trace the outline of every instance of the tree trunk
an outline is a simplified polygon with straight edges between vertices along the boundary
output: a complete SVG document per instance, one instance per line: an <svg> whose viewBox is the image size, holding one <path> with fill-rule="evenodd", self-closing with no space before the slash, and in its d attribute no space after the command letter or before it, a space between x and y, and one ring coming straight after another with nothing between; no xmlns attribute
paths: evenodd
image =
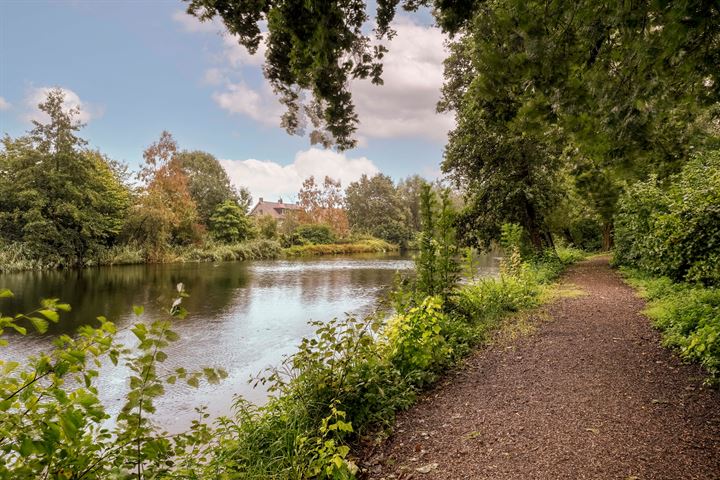
<svg viewBox="0 0 720 480"><path fill-rule="evenodd" d="M611 250L613 246L613 224L610 222L608 222L603 225L603 231L602 250L607 251Z"/></svg>
<svg viewBox="0 0 720 480"><path fill-rule="evenodd" d="M546 241L545 234L540 227L535 208L531 203L526 200L525 203L525 223L524 227L528 233L533 250L538 253L542 252L547 245L545 243Z"/></svg>

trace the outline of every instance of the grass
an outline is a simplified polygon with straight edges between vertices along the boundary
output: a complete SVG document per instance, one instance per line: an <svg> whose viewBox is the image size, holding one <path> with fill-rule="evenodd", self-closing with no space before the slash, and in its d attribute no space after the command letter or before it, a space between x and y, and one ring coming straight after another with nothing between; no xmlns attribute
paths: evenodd
<svg viewBox="0 0 720 480"><path fill-rule="evenodd" d="M666 277L657 277L636 269L621 268L621 272L628 283L637 289L642 297L648 300L647 308L643 311L652 321L654 326L662 332L664 345L676 349L684 360L697 362L705 368L709 375L708 382L717 384L720 380L720 289L697 284L677 283Z"/></svg>
<svg viewBox="0 0 720 480"><path fill-rule="evenodd" d="M284 249L283 253L289 257L300 256L334 255L339 254L372 253L394 252L399 250L399 247L380 239L366 239L350 243L320 244L294 246Z"/></svg>
<svg viewBox="0 0 720 480"><path fill-rule="evenodd" d="M395 252L399 250L397 246L379 239L362 239L352 242L344 243L295 246L283 249L278 241L260 239L234 244L223 244L208 242L201 246L169 247L155 263L213 262L270 259L279 258L283 256L295 257L346 254ZM37 270L61 268L65 266L61 260L43 260L34 258L30 250L22 244L0 244L0 273L27 270ZM143 248L133 245L118 245L109 248L90 258L85 262L85 266L147 264L147 255Z"/></svg>

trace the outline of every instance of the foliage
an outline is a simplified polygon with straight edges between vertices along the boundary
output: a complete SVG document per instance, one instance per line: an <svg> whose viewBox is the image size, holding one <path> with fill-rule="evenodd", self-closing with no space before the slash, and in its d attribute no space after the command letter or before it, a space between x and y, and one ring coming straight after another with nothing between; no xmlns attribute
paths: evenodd
<svg viewBox="0 0 720 480"><path fill-rule="evenodd" d="M348 148L355 145L352 137L358 121L349 87L352 79L369 77L380 85L385 40L393 36L391 24L398 6L410 10L431 6L439 27L457 39L467 35L475 38L473 49L485 62L475 68L458 68L459 76L446 79L446 85L455 97L465 94L468 81L482 74L485 92L512 88L518 94L492 106L497 112L508 106L526 120L528 127L537 131L549 123L560 123L587 152L618 162L642 156L650 147L654 154L673 156L687 146L688 129L699 107L717 102L720 85L717 68L720 10L715 2L625 2L598 3L590 0L553 2L514 0L490 2L478 1L414 0L377 2L373 41L362 27L369 22L368 2L325 1L320 4L298 0L273 0L261 2L188 0L188 12L205 21L219 16L230 32L238 36L239 42L254 53L262 41L267 49L264 73L288 109L283 124L290 133L300 133L304 115L310 117L317 131L310 138ZM303 104L304 92L308 90L313 101Z"/></svg>
<svg viewBox="0 0 720 480"><path fill-rule="evenodd" d="M200 151L183 151L176 154L176 160L179 164L180 168L187 178L188 191L196 206L199 219L205 226L210 226L210 218L220 204L229 201L236 203L245 214L253 201L247 188L237 190L231 185L230 180L225 170L214 156L206 152Z"/></svg>
<svg viewBox="0 0 720 480"><path fill-rule="evenodd" d="M413 234L408 225L407 214L397 190L391 178L381 173L372 177L364 175L357 181L350 184L346 189L345 198L348 219L353 232L365 233L398 245L404 246Z"/></svg>
<svg viewBox="0 0 720 480"><path fill-rule="evenodd" d="M77 109L64 110L64 94L62 90L51 90L39 107L49 118L48 124L34 121L34 129L26 136L15 139L5 136L0 157L0 236L4 241L21 243L39 263L46 265L82 265L86 257L97 253L112 244L122 227L130 201L128 189L123 183L121 168L98 152L86 148L84 140L75 135L82 126L76 119L79 114Z"/></svg>
<svg viewBox="0 0 720 480"><path fill-rule="evenodd" d="M213 262L228 261L271 259L279 258L282 254L282 246L277 242L272 240L262 239L257 239L241 243L231 244L217 244L207 243L201 247L191 247L186 250L180 250L176 253L179 261L209 261Z"/></svg>
<svg viewBox="0 0 720 480"><path fill-rule="evenodd" d="M624 269L623 273L631 284L639 289L650 302L645 312L653 321L655 326L663 332L664 344L678 349L683 358L700 363L710 374L710 381L717 382L720 377L720 291L714 287L704 287L682 283L673 283L668 277L654 277L638 270Z"/></svg>
<svg viewBox="0 0 720 480"><path fill-rule="evenodd" d="M265 214L258 216L254 217L256 228L258 232L260 237L266 239L271 240L277 238L278 234L278 223L272 216Z"/></svg>
<svg viewBox="0 0 720 480"><path fill-rule="evenodd" d="M238 243L247 240L252 237L254 233L250 219L246 215L242 208L233 200L226 200L217 205L209 220L210 231L215 239L227 243Z"/></svg>
<svg viewBox="0 0 720 480"><path fill-rule="evenodd" d="M399 247L383 240L377 239L367 239L363 240L340 243L328 244L319 244L297 245L284 249L284 253L289 256L333 255L338 254L378 253L384 253L397 251Z"/></svg>
<svg viewBox="0 0 720 480"><path fill-rule="evenodd" d="M197 386L202 378L214 384L227 375L221 370L207 367L193 373L181 368L173 372L162 372L161 365L166 358L165 348L179 337L171 328L171 321L166 319L136 323L131 330L136 340L136 345L127 346L119 342L115 326L103 317L98 317L99 327L82 326L75 337L63 335L55 339L55 351L32 356L23 366L17 362L0 360L0 459L0 478L59 478L92 479L115 478L169 478L176 460L193 454L186 450L186 439L200 439L197 431L173 437L165 434L152 422L156 399L164 393L164 385L181 379L191 386ZM99 400L96 384L101 359L108 359L115 365L124 364L130 372L128 389L123 407L110 424L106 421L111 417ZM0 315L0 334L10 327L23 336L27 334L27 324L41 333L47 330L48 322L57 322L61 313L69 310L70 306L49 298L37 311L12 317ZM167 312L173 319L182 319L186 314L182 306L182 298L186 296L180 283L177 298ZM1 290L0 298L13 295L8 290ZM142 315L142 308L135 307L135 314ZM4 346L8 340L1 339Z"/></svg>
<svg viewBox="0 0 720 480"><path fill-rule="evenodd" d="M295 229L292 236L292 243L296 245L321 244L332 244L336 239L330 226L321 224L304 224Z"/></svg>
<svg viewBox="0 0 720 480"><path fill-rule="evenodd" d="M400 181L397 186L399 196L406 212L407 222L410 229L414 232L419 232L421 229L421 218L420 214L421 204L421 196L422 190L427 181L418 175L413 175Z"/></svg>
<svg viewBox="0 0 720 480"><path fill-rule="evenodd" d="M621 265L634 266L655 274L668 276L678 281L702 282L709 285L720 283L720 150L696 155L677 175L670 178L668 184L664 185L654 178L631 186L620 200L619 210L616 219L616 242L615 261Z"/></svg>
<svg viewBox="0 0 720 480"><path fill-rule="evenodd" d="M298 219L301 223L322 224L329 226L335 234L342 237L347 235L349 229L347 216L344 207L344 199L340 181L326 176L321 187L316 184L313 175L304 180L302 187L298 194L298 203L302 208Z"/></svg>
<svg viewBox="0 0 720 480"><path fill-rule="evenodd" d="M202 235L202 228L198 223L197 207L190 194L188 187L188 177L183 171L177 152L177 144L169 132L163 130L159 140L148 147L144 153L145 164L139 174L139 179L146 183L132 208L130 218L126 225L125 234L129 240L142 246L147 253L147 261L159 261L169 245L185 245L198 242Z"/></svg>
<svg viewBox="0 0 720 480"><path fill-rule="evenodd" d="M420 212L422 229L419 236L419 252L415 259L417 276L415 285L416 293L421 298L438 295L446 302L456 284L459 276L460 268L458 259L459 253L458 243L455 234L455 218L456 214L450 200L449 192L445 190L441 192L439 196L427 184L422 187L420 197Z"/></svg>
<svg viewBox="0 0 720 480"><path fill-rule="evenodd" d="M235 2L219 2L215 0L189 0L188 12L203 20L209 20L218 15L222 19L228 29L251 53L255 53L264 37L260 25L267 25L267 63L263 72L287 110L282 120L283 125L290 134L302 133L304 124L311 124L314 129L310 136L313 142L328 146L335 143L342 148L349 148L355 145L352 135L356 128L357 117L349 88L350 80L371 78L374 84L381 84L381 60L386 49L382 44L372 43L364 32L368 18L365 2L340 2L334 1L311 3L300 1ZM391 36L390 22L394 15L394 2L379 2L374 32L378 40ZM312 100L306 104L302 103L305 91L309 92Z"/></svg>

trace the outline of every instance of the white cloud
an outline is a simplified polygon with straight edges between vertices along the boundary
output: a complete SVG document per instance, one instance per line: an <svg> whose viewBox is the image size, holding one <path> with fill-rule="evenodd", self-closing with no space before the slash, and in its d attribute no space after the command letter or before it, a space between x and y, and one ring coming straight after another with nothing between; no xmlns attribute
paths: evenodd
<svg viewBox="0 0 720 480"><path fill-rule="evenodd" d="M223 43L224 47L223 54L225 60L233 67L238 68L246 66L253 66L258 67L262 65L265 59L265 55L267 47L264 41L261 41L255 54L250 54L248 50L242 45L238 41L237 37L226 33L223 37Z"/></svg>
<svg viewBox="0 0 720 480"><path fill-rule="evenodd" d="M446 38L438 28L416 24L407 17L400 17L392 24L397 34L392 40L385 42L389 50L384 59L383 85L373 85L369 79L352 81L350 86L360 122L357 134L360 145L366 145L370 138L422 138L443 143L447 140L447 132L454 127L453 114L438 114L435 109L443 82L443 62L448 54L445 44ZM246 48L238 43L237 38L225 32L222 39L222 49L215 59L217 66L206 71L203 82L216 87L211 96L219 106L230 113L246 116L265 125L278 126L283 109L266 81L259 87L249 84L244 76L248 71L258 72L264 61L267 48L264 42L260 43L257 53L251 56ZM209 27L201 29L197 20L179 11L173 18L183 23L189 32L210 31Z"/></svg>
<svg viewBox="0 0 720 480"><path fill-rule="evenodd" d="M48 93L55 88L60 88L64 94L64 99L63 106L66 111L72 109L78 109L79 113L75 118L83 123L87 123L93 119L101 117L104 113L102 108L87 103L81 100L77 93L67 88L55 87L36 87L29 90L25 98L25 103L26 111L22 118L28 122L34 120L42 122L47 122L49 118L46 113L39 110L38 105L46 100Z"/></svg>
<svg viewBox="0 0 720 480"><path fill-rule="evenodd" d="M202 22L192 15L188 14L182 10L177 10L172 14L172 18L175 22L179 23L186 32L193 33L213 33L224 32L225 29L221 22L216 19L208 21Z"/></svg>
<svg viewBox="0 0 720 480"><path fill-rule="evenodd" d="M379 138L418 137L444 142L447 138L447 132L454 127L453 115L449 114L437 114L435 110L443 82L443 62L448 53L444 45L445 37L438 28L418 25L407 19L401 18L392 25L398 34L387 45L389 50L384 59L383 85L377 86L366 80L352 82L351 88L360 120L358 132L361 136Z"/></svg>
<svg viewBox="0 0 720 480"><path fill-rule="evenodd" d="M224 89L213 93L212 98L221 108L232 114L238 114L247 116L265 125L272 126L279 126L282 113L282 107L267 83L262 90L256 90L251 88L241 81L237 83L233 83L226 81Z"/></svg>
<svg viewBox="0 0 720 480"><path fill-rule="evenodd" d="M217 68L212 68L205 71L203 79L203 83L208 85L217 86L225 82L225 75L221 69Z"/></svg>
<svg viewBox="0 0 720 480"><path fill-rule="evenodd" d="M254 159L242 160L221 160L220 162L227 171L234 185L247 187L252 194L255 202L261 197L268 201L276 201L281 197L286 201L294 201L304 179L312 175L317 179L322 180L326 175L341 180L343 187L360 178L362 174L374 175L380 171L367 157L349 158L345 155L331 150L325 150L317 148L311 148L297 153L293 162L288 165L281 165L272 161L262 161Z"/></svg>
<svg viewBox="0 0 720 480"><path fill-rule="evenodd" d="M11 104L2 97L0 97L0 111L6 110L10 109L11 105Z"/></svg>

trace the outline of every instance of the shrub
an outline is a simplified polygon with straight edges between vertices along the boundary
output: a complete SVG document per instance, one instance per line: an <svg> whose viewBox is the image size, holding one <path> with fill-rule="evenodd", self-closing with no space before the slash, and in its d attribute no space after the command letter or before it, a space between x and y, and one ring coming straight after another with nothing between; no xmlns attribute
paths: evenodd
<svg viewBox="0 0 720 480"><path fill-rule="evenodd" d="M709 285L720 284L720 151L713 151L694 157L679 174L669 179L668 185L661 185L656 178L633 185L621 198L615 221L615 263L622 265L636 267L660 276L667 276L676 281L700 282Z"/></svg>
<svg viewBox="0 0 720 480"><path fill-rule="evenodd" d="M397 251L399 247L379 239L372 239L370 240L365 240L353 243L349 243L297 245L284 249L284 253L289 256L303 256L344 254L367 253L376 253Z"/></svg>
<svg viewBox="0 0 720 480"><path fill-rule="evenodd" d="M298 227L293 233L292 243L295 245L320 244L332 244L335 240L335 236L331 229L328 225L318 224L306 224Z"/></svg>

